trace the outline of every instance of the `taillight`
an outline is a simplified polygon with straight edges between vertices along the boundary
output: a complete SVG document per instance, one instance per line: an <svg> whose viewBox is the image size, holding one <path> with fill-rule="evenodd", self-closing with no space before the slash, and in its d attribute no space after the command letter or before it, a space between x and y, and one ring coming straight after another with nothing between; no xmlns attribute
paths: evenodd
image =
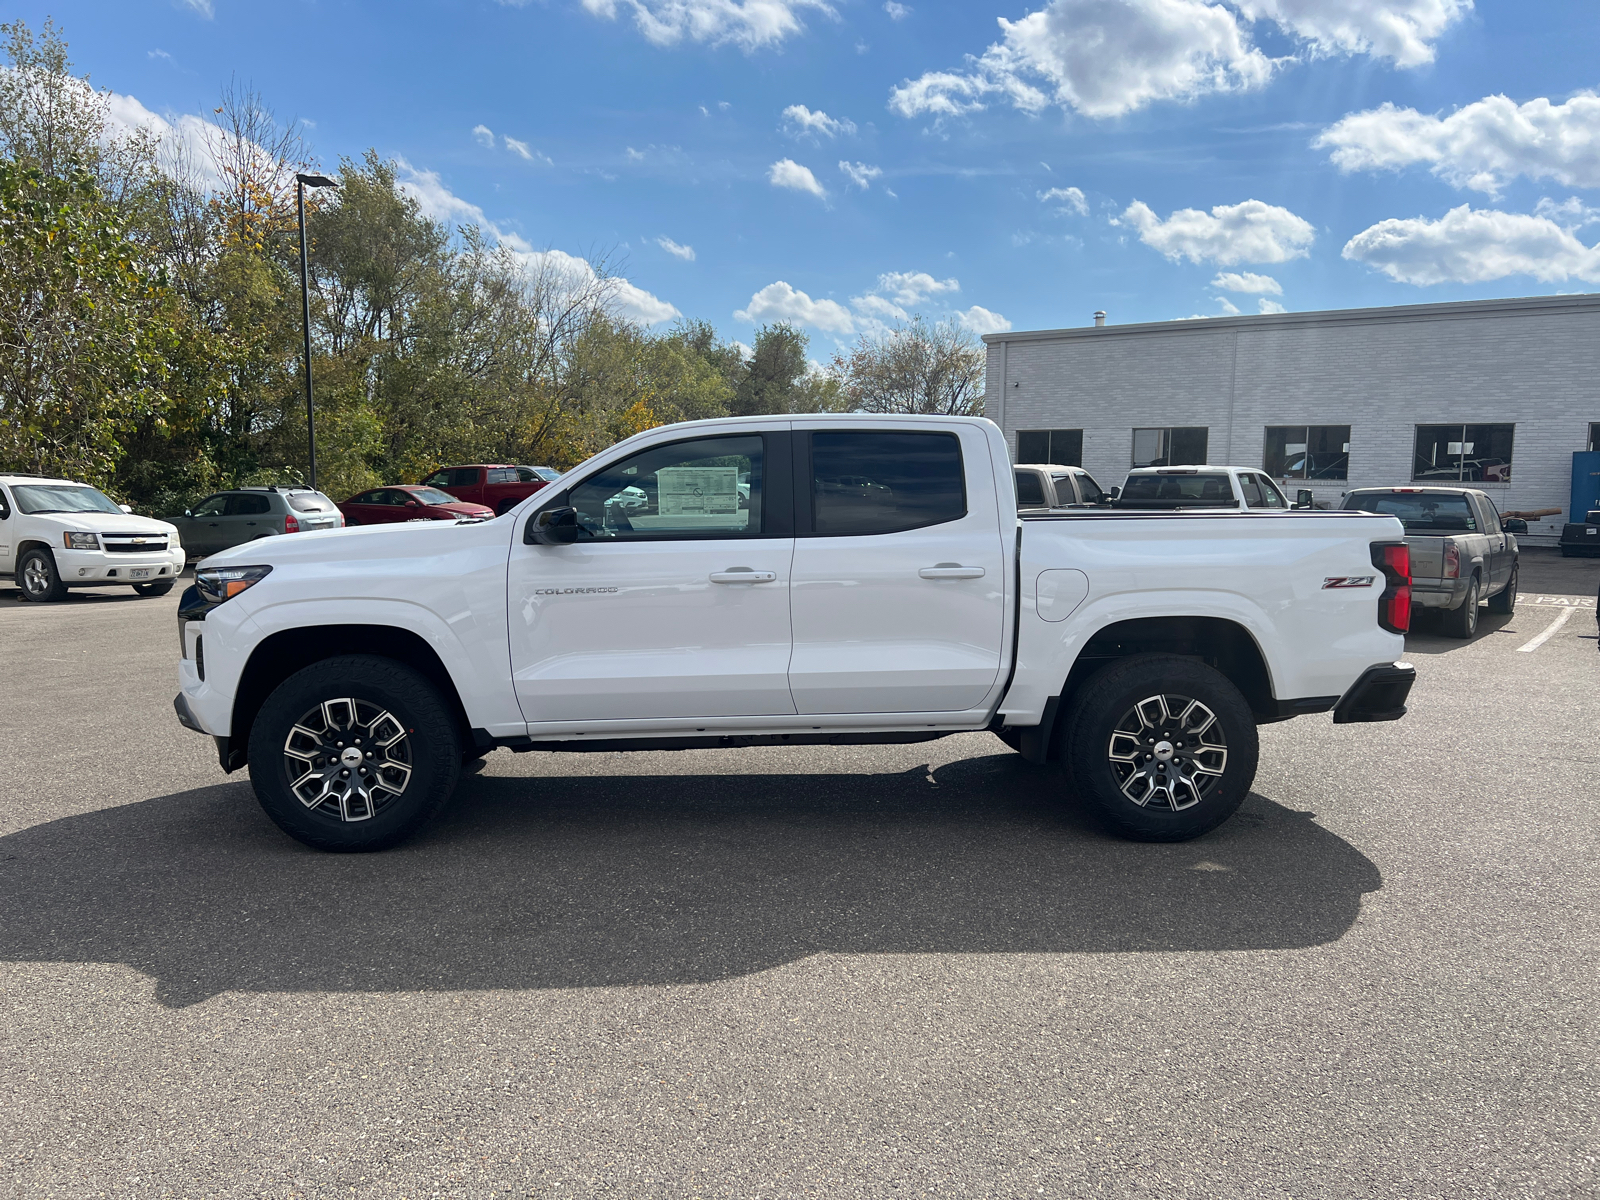
<svg viewBox="0 0 1600 1200"><path fill-rule="evenodd" d="M1443 575L1447 578L1459 578L1460 570L1460 552L1458 547L1452 543L1445 547L1443 561Z"/></svg>
<svg viewBox="0 0 1600 1200"><path fill-rule="evenodd" d="M1386 631L1403 634L1408 632L1411 608L1411 573L1408 546L1404 543L1372 543L1371 548L1371 560L1374 566L1383 572L1386 586L1378 602L1378 624Z"/></svg>
<svg viewBox="0 0 1600 1200"><path fill-rule="evenodd" d="M299 531L299 523L295 515L291 513L285 516L285 533L293 533Z"/></svg>

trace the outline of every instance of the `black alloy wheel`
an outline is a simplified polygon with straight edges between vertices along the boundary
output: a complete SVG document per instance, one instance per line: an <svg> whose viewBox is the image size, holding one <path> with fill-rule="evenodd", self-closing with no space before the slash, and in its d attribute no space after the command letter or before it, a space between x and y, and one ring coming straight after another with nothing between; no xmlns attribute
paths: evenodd
<svg viewBox="0 0 1600 1200"><path fill-rule="evenodd" d="M1072 699L1061 735L1062 757L1075 791L1116 834L1141 841L1185 841L1210 831L1234 813L1249 792L1258 761L1258 740L1253 712L1239 690L1219 671L1190 659L1167 655L1139 655L1112 663L1087 680Z"/></svg>
<svg viewBox="0 0 1600 1200"><path fill-rule="evenodd" d="M61 579L52 553L48 548L34 547L24 553L17 565L16 578L24 602L47 603L64 601L68 594L68 589Z"/></svg>
<svg viewBox="0 0 1600 1200"><path fill-rule="evenodd" d="M1514 565L1512 572L1505 588L1489 600L1488 607L1492 613L1503 615L1514 614L1519 581L1519 565Z"/></svg>
<svg viewBox="0 0 1600 1200"><path fill-rule="evenodd" d="M453 714L439 693L424 677L399 661L371 655L352 655L323 660L290 676L266 699L250 732L249 754L251 778L261 807L282 830L303 843L327 851L381 850L407 839L442 807L454 790L461 767L461 741Z"/></svg>

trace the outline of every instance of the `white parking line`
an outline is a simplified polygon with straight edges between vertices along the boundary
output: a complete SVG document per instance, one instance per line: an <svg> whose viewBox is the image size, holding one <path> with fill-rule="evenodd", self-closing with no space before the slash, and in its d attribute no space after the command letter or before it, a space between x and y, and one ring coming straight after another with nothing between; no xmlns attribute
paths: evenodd
<svg viewBox="0 0 1600 1200"><path fill-rule="evenodd" d="M1559 614L1553 622L1542 632L1523 645L1517 648L1518 652L1530 653L1536 650L1555 634L1571 617L1575 611L1578 611L1576 607L1565 607Z"/></svg>

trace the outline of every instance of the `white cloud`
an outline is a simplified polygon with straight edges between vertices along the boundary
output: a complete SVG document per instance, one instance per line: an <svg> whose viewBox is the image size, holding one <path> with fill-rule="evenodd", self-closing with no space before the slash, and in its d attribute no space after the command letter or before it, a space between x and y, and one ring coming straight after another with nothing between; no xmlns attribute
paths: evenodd
<svg viewBox="0 0 1600 1200"><path fill-rule="evenodd" d="M1428 163L1433 173L1455 186L1495 195L1511 178L1551 179L1567 187L1600 187L1600 95L1585 92L1557 105L1542 97L1519 105L1503 95L1489 96L1442 118L1386 103L1378 108L1350 114L1323 132L1312 146L1331 150L1330 159L1344 171L1398 169L1411 165Z"/></svg>
<svg viewBox="0 0 1600 1200"><path fill-rule="evenodd" d="M472 130L472 137L483 147L493 149L495 144L495 135L486 125L478 124Z"/></svg>
<svg viewBox="0 0 1600 1200"><path fill-rule="evenodd" d="M1261 297L1258 301L1258 311L1262 314L1274 314L1283 313L1287 311L1286 307L1281 303L1265 297Z"/></svg>
<svg viewBox="0 0 1600 1200"><path fill-rule="evenodd" d="M1282 287L1274 277L1255 273L1219 272L1211 282L1212 287L1233 292L1253 294L1282 295Z"/></svg>
<svg viewBox="0 0 1600 1200"><path fill-rule="evenodd" d="M879 276L876 291L889 294L899 303L905 305L915 305L930 296L958 292L960 288L959 281L953 278L938 280L926 272L890 272Z"/></svg>
<svg viewBox="0 0 1600 1200"><path fill-rule="evenodd" d="M526 161L540 161L549 165L552 161L544 154L531 148L527 143L508 136L503 136L503 141L507 149L518 155Z"/></svg>
<svg viewBox="0 0 1600 1200"><path fill-rule="evenodd" d="M850 312L842 305L832 300L815 300L783 281L777 281L754 293L748 307L733 314L735 319L751 323L781 321L810 326L822 331L847 335L854 332L855 326Z"/></svg>
<svg viewBox="0 0 1600 1200"><path fill-rule="evenodd" d="M1217 297L1216 300L1223 314L1229 316L1240 315L1241 310L1226 297Z"/></svg>
<svg viewBox="0 0 1600 1200"><path fill-rule="evenodd" d="M769 167L768 180L773 186L807 192L820 198L826 198L827 193L809 169L785 157Z"/></svg>
<svg viewBox="0 0 1600 1200"><path fill-rule="evenodd" d="M799 13L809 9L830 17L838 15L826 0L583 0L583 7L598 18L615 19L620 9L631 12L641 33L657 46L673 46L684 40L715 45L731 43L748 52L769 45L777 44L804 29Z"/></svg>
<svg viewBox="0 0 1600 1200"><path fill-rule="evenodd" d="M693 262L697 258L692 246L680 244L664 235L655 239L657 244L668 253L683 260Z"/></svg>
<svg viewBox="0 0 1600 1200"><path fill-rule="evenodd" d="M1585 205L1576 197L1569 197L1566 201L1558 203L1547 197L1539 199L1535 207L1535 214L1553 220L1564 229L1576 229L1600 221L1600 208L1592 208Z"/></svg>
<svg viewBox="0 0 1600 1200"><path fill-rule="evenodd" d="M1088 211L1087 200L1082 190L1076 187L1054 188L1037 193L1039 201L1046 203L1057 202L1062 211L1070 211L1079 215L1086 215Z"/></svg>
<svg viewBox="0 0 1600 1200"><path fill-rule="evenodd" d="M399 186L405 193L416 201L423 215L438 221L448 223L465 222L499 234L481 208L453 194L443 182L438 173L413 167L405 158L397 155L395 160L400 173Z"/></svg>
<svg viewBox="0 0 1600 1200"><path fill-rule="evenodd" d="M1211 261L1224 266L1245 262L1281 262L1306 255L1314 238L1313 226L1287 209L1256 200L1248 200L1232 206L1218 205L1208 213L1195 209L1179 209L1163 222L1145 203L1135 200L1121 216L1121 222L1134 226L1143 242L1175 261L1184 257L1195 263Z"/></svg>
<svg viewBox="0 0 1600 1200"><path fill-rule="evenodd" d="M212 0L176 0L180 5L207 19L212 19L214 15Z"/></svg>
<svg viewBox="0 0 1600 1200"><path fill-rule="evenodd" d="M838 165L840 171L844 173L852 183L864 190L868 190L872 182L882 176L883 172L881 168L859 162L852 163L841 159Z"/></svg>
<svg viewBox="0 0 1600 1200"><path fill-rule="evenodd" d="M909 319L909 313L891 300L877 294L869 293L862 296L852 298L850 302L858 314L881 321L903 321Z"/></svg>
<svg viewBox="0 0 1600 1200"><path fill-rule="evenodd" d="M1031 114L1053 103L1097 119L1118 116L1158 101L1190 101L1207 94L1246 91L1263 86L1287 59L1269 58L1252 40L1251 22L1274 24L1309 55L1364 54L1412 67L1433 60L1432 41L1472 8L1471 0L1138 0L1050 0L1043 8L1014 21L999 17L1002 37L960 70L928 72L891 90L890 109L903 116L953 116L982 109L990 99L1002 99Z"/></svg>
<svg viewBox="0 0 1600 1200"><path fill-rule="evenodd" d="M960 73L930 72L891 91L890 109L903 116L950 116L983 108L988 97L1003 97L1022 110L1035 114L1053 103L1093 117L1115 117L1160 100L1190 100L1208 93L1242 91L1264 85L1275 66L1251 41L1232 11L1204 0L1053 0L1044 8L1015 21L998 18L1003 36Z"/></svg>
<svg viewBox="0 0 1600 1200"><path fill-rule="evenodd" d="M1351 238L1342 251L1346 259L1362 262L1402 282L1422 285L1487 282L1513 275L1528 275L1547 283L1576 279L1591 282L1600 281L1600 247L1586 247L1572 232L1548 217L1489 210L1474 210L1463 204L1435 222L1422 218L1383 220Z"/></svg>
<svg viewBox="0 0 1600 1200"><path fill-rule="evenodd" d="M784 109L782 115L788 133L792 136L806 136L833 138L837 136L853 136L858 128L849 119L836 119L820 110L814 112L802 104L793 104Z"/></svg>
<svg viewBox="0 0 1600 1200"><path fill-rule="evenodd" d="M976 334L981 335L1006 332L1012 329L1012 323L1002 315L975 305L965 311L957 313L958 319Z"/></svg>
<svg viewBox="0 0 1600 1200"><path fill-rule="evenodd" d="M914 11L911 7L896 0L886 0L883 9L891 19L898 22L906 18Z"/></svg>
<svg viewBox="0 0 1600 1200"><path fill-rule="evenodd" d="M1306 41L1315 55L1362 54L1391 60L1399 67L1415 67L1434 61L1433 41L1473 8L1472 0L1231 0L1248 20L1270 20L1289 34Z"/></svg>

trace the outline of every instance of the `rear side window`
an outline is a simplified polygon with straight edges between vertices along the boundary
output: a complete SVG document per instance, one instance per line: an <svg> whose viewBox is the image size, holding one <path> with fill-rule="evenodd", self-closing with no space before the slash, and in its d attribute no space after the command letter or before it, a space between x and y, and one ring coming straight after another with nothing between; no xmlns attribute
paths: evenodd
<svg viewBox="0 0 1600 1200"><path fill-rule="evenodd" d="M265 514L271 511L270 501L267 496L259 495L238 494L229 498L227 514L237 516L248 516Z"/></svg>
<svg viewBox="0 0 1600 1200"><path fill-rule="evenodd" d="M519 481L517 469L513 467L506 468L495 468L487 469L485 483L490 484L515 483Z"/></svg>
<svg viewBox="0 0 1600 1200"><path fill-rule="evenodd" d="M1044 506L1046 502L1042 482L1038 475L1030 471L1018 471L1014 473L1018 507L1033 507Z"/></svg>
<svg viewBox="0 0 1600 1200"><path fill-rule="evenodd" d="M287 499L291 507L300 512L306 513L331 511L335 506L329 497L319 492L294 492L287 494Z"/></svg>
<svg viewBox="0 0 1600 1200"><path fill-rule="evenodd" d="M958 437L952 434L911 432L815 432L811 438L813 531L820 535L878 534L898 532L957 520L966 514L963 465Z"/></svg>
<svg viewBox="0 0 1600 1200"><path fill-rule="evenodd" d="M1246 503L1251 507L1259 508L1265 506L1265 501L1255 475L1245 474L1240 476L1240 483Z"/></svg>

